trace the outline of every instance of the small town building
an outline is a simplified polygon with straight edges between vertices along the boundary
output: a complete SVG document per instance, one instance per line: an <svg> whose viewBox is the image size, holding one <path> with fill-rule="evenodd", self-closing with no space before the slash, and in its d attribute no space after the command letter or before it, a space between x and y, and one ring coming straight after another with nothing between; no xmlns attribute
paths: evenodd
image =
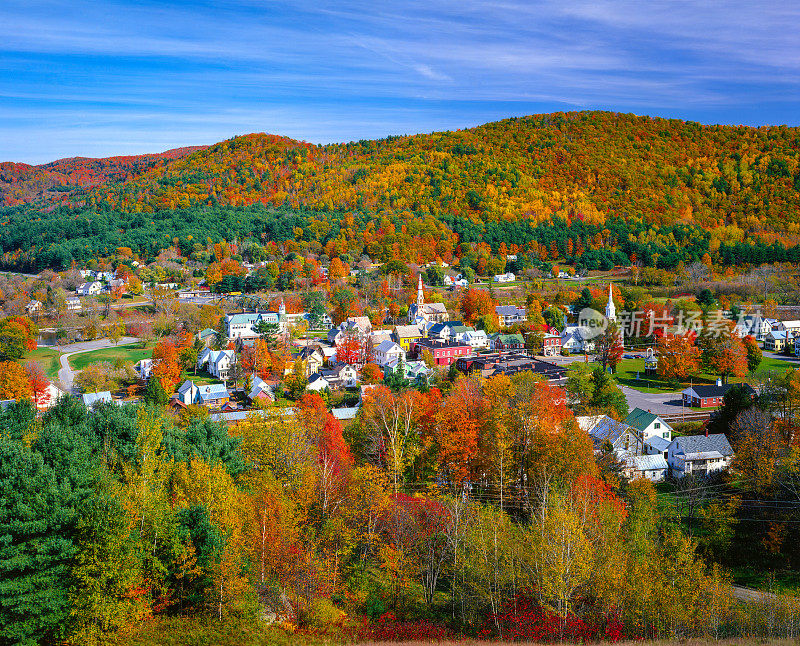
<svg viewBox="0 0 800 646"><path fill-rule="evenodd" d="M424 338L424 334L418 325L396 325L393 331L394 340L407 352L412 351L414 346L418 340Z"/></svg>
<svg viewBox="0 0 800 646"><path fill-rule="evenodd" d="M782 352L790 342L793 344L794 339L791 333L785 330L778 330L772 329L764 338L763 347L765 351L776 352Z"/></svg>
<svg viewBox="0 0 800 646"><path fill-rule="evenodd" d="M406 351L398 344L393 341L387 341L389 340L381 342L378 346L374 348L374 360L376 364L383 367L394 361L405 361L406 357Z"/></svg>
<svg viewBox="0 0 800 646"><path fill-rule="evenodd" d="M524 349L525 345L524 340L521 334L502 334L498 333L490 336L490 349L497 351L518 350Z"/></svg>
<svg viewBox="0 0 800 646"><path fill-rule="evenodd" d="M645 478L653 482L661 482L666 478L670 467L662 454L646 454L644 455L632 455L626 456L624 460L625 468L629 478Z"/></svg>
<svg viewBox="0 0 800 646"><path fill-rule="evenodd" d="M542 346L543 355L547 357L550 356L556 356L561 353L562 343L562 337L557 334L546 333L543 337Z"/></svg>
<svg viewBox="0 0 800 646"><path fill-rule="evenodd" d="M526 322L527 320L527 310L524 308L519 308L513 305L499 305L495 307L495 309L501 327L507 327Z"/></svg>
<svg viewBox="0 0 800 646"><path fill-rule="evenodd" d="M436 365L444 366L448 366L455 362L459 357L468 356L471 352L471 347L465 343L461 342L450 342L432 339L422 339L416 344L415 349L416 358L421 360L426 349L430 352Z"/></svg>
<svg viewBox="0 0 800 646"><path fill-rule="evenodd" d="M675 438L669 446L667 459L671 473L675 478L680 478L686 475L706 475L727 469L735 456L733 450L725 434L707 434L705 435L683 436Z"/></svg>
<svg viewBox="0 0 800 646"><path fill-rule="evenodd" d="M101 391L103 392L91 393L85 393L81 395L82 403L89 409L101 404L109 404L114 402L110 391Z"/></svg>
<svg viewBox="0 0 800 646"><path fill-rule="evenodd" d="M721 404L724 396L732 386L729 384L723 384L719 381L715 385L693 385L682 391L683 401L685 406L697 408L716 408Z"/></svg>

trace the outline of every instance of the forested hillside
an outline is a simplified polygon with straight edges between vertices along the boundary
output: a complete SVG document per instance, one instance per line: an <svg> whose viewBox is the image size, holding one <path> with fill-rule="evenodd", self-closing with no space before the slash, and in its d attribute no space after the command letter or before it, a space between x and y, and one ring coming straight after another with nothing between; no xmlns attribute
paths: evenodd
<svg viewBox="0 0 800 646"><path fill-rule="evenodd" d="M198 153L149 170L117 187L96 189L88 202L121 210L154 210L203 204L246 205L258 202L324 210L349 209L394 212L450 213L489 221L506 220L549 221L555 214L600 224L613 214L658 225L682 221L708 227L735 225L747 231L793 233L800 231L800 132L797 128L708 126L695 123L602 112L579 112L510 119L462 131L419 135L320 147L270 135L254 134L222 142Z"/></svg>
<svg viewBox="0 0 800 646"><path fill-rule="evenodd" d="M324 247L329 255L344 253L419 261L458 256L475 249L459 247L463 243L485 243L496 253L504 246L543 260L561 258L593 268L630 262L667 268L710 254L712 261L733 264L796 260L791 249L800 243L800 130L796 128L715 126L605 112L576 112L509 119L466 130L319 146L267 134L254 134L225 141L172 160L144 160L127 166L110 160L92 160L87 166L107 174L105 183L75 181L58 163L31 170L31 179L14 181L15 193L3 192L5 204L29 201L14 208L0 209L3 266L37 269L47 266L57 268L123 247L150 254L176 243L185 252L208 238L285 242ZM56 200L34 199L43 193L62 195ZM38 178L41 173L60 173L58 185L52 177Z"/></svg>
<svg viewBox="0 0 800 646"><path fill-rule="evenodd" d="M104 158L73 157L38 166L10 162L0 163L0 206L10 206L35 202L44 205L51 203L71 204L75 193L82 195L81 190L108 181L120 182L130 178L137 173L169 160L177 159L194 151L203 149L205 146L193 146L169 150L162 153Z"/></svg>

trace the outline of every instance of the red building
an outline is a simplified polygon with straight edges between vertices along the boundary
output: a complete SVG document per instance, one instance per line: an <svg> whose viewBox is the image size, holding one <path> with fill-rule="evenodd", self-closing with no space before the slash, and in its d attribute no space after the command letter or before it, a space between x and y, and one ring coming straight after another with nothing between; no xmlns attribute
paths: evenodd
<svg viewBox="0 0 800 646"><path fill-rule="evenodd" d="M546 333L543 338L543 356L554 356L560 354L562 345L561 335Z"/></svg>
<svg viewBox="0 0 800 646"><path fill-rule="evenodd" d="M463 343L455 342L448 342L431 339L420 339L416 344L414 349L417 359L422 359L423 353L425 349L430 350L436 365L448 366L455 362L458 358L467 356L471 354L472 350L470 346Z"/></svg>

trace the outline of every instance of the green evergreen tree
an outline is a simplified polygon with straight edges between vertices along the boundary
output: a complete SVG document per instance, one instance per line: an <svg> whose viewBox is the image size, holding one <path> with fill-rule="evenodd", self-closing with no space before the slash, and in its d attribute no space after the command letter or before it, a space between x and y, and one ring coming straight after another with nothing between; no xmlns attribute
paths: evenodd
<svg viewBox="0 0 800 646"><path fill-rule="evenodd" d="M156 405L166 405L169 401L169 397L162 385L159 379L152 377L148 382L143 398L145 402Z"/></svg>
<svg viewBox="0 0 800 646"><path fill-rule="evenodd" d="M618 419L622 420L628 415L629 411L627 400L613 377L600 367L596 367L592 374L592 392L589 402L589 407L598 412L610 415Z"/></svg>
<svg viewBox="0 0 800 646"><path fill-rule="evenodd" d="M60 640L66 636L72 600L71 588L74 583L70 575L71 566L77 553L76 539L80 511L93 494L97 465L92 459L87 445L73 430L52 423L43 429L29 449L24 443L4 438L0 440L0 575L0 643L33 644Z"/></svg>

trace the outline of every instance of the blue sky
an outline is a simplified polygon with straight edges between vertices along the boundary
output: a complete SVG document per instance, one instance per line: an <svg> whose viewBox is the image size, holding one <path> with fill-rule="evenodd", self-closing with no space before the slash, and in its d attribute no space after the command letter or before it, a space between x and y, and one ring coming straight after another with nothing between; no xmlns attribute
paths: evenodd
<svg viewBox="0 0 800 646"><path fill-rule="evenodd" d="M73 155L94 156L156 152L177 146L210 143L248 132L270 132L318 143L468 127L496 119L557 110L602 109L691 119L707 123L800 125L800 1L717 0L546 1L410 0L297 0L197 0L190 2L98 0L1 0L0 5L0 161L44 162Z"/></svg>

